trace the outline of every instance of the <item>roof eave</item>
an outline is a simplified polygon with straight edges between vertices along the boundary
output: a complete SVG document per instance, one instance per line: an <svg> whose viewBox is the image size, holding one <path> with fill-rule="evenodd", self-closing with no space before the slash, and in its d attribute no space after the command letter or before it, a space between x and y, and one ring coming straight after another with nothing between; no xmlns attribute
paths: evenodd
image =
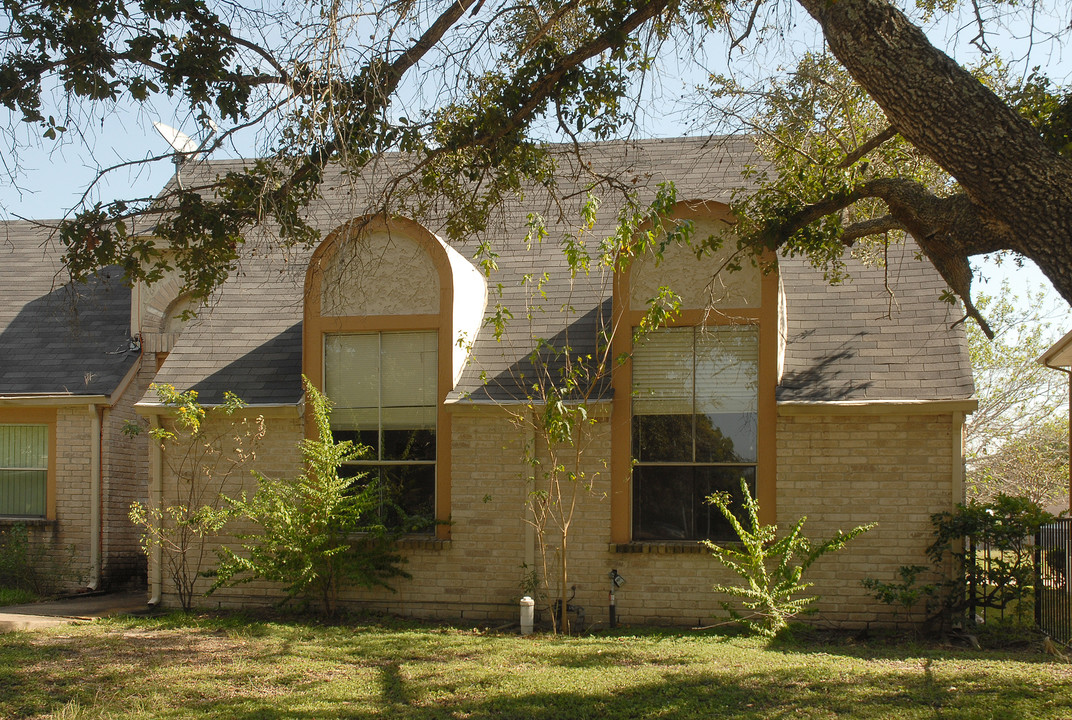
<svg viewBox="0 0 1072 720"><path fill-rule="evenodd" d="M70 393L22 393L18 394L0 395L0 407L52 407L94 405L111 405L111 399L108 395L94 394L81 395Z"/></svg>
<svg viewBox="0 0 1072 720"><path fill-rule="evenodd" d="M1072 330L1061 338L1042 355L1038 358L1038 362L1043 365L1054 369L1067 368L1072 367Z"/></svg>

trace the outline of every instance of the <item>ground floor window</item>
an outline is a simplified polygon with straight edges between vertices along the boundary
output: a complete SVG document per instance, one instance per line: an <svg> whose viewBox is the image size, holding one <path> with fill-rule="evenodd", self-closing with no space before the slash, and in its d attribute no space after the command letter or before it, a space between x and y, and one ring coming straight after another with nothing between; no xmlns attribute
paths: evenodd
<svg viewBox="0 0 1072 720"><path fill-rule="evenodd" d="M33 424L0 424L0 516L33 517L45 517L48 470L48 426Z"/></svg>
<svg viewBox="0 0 1072 720"><path fill-rule="evenodd" d="M737 500L733 505L740 507L740 483L743 478L754 496L756 491L758 380L758 329L752 326L660 328L635 343L632 361L632 536L634 540L662 540L735 539L731 526L716 509L704 502L714 492L730 492Z"/></svg>
<svg viewBox="0 0 1072 720"><path fill-rule="evenodd" d="M340 472L347 477L360 476L379 481L381 514L386 523L396 526L404 523L407 531L434 531L436 474L437 362L437 332L417 332L379 332L330 334L325 336L324 353L325 392L333 404L332 429L335 440L351 440L367 447L366 455L344 466ZM415 524L406 520L421 519Z"/></svg>

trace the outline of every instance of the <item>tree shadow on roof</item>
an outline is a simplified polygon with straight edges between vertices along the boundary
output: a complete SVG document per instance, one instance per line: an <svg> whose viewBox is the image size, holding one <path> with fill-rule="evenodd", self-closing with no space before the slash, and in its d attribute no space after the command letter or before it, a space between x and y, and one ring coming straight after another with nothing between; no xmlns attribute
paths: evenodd
<svg viewBox="0 0 1072 720"><path fill-rule="evenodd" d="M807 367L784 374L777 389L777 400L782 401L809 401L813 402L845 400L864 396L873 383L856 376L845 364L859 357L856 349L859 345L859 339L867 335L867 331L860 331L844 341L835 349L823 355L809 358ZM810 331L797 336L794 340L802 340L814 332ZM786 355L791 356L791 350L787 346Z"/></svg>
<svg viewBox="0 0 1072 720"><path fill-rule="evenodd" d="M302 366L302 322L297 322L291 326L189 388L198 392L199 401L205 404L217 404L223 402L224 392L231 391L248 404L295 405L300 401L302 394L301 380Z"/></svg>
<svg viewBox="0 0 1072 720"><path fill-rule="evenodd" d="M107 267L84 282L69 282L44 293L21 306L13 319L0 329L0 393L44 393L111 394L139 356L130 339L130 312L131 292L122 279L122 270L117 267Z"/></svg>

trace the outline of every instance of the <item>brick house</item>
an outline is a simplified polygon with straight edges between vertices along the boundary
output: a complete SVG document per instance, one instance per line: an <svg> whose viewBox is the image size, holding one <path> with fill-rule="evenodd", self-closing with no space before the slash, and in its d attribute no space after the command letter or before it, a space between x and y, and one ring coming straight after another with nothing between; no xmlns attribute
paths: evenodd
<svg viewBox="0 0 1072 720"><path fill-rule="evenodd" d="M238 269L192 321L179 316L190 305L174 277L127 293L129 332L140 338L141 358L125 357L123 398L100 420L103 428L132 394L144 423L166 424L170 413L147 388L151 380L198 392L201 403L212 406L234 391L268 427L255 464L266 475L291 478L301 469L297 444L308 429L300 378L303 373L334 400L334 435L359 440L372 450L345 471L375 475L399 490L398 503L441 522L402 540L411 579L395 582L395 591L354 591L346 599L351 605L412 616L478 620L514 618L527 576L539 565L536 539L525 510L533 472L529 454L544 455L537 438L513 421L532 398L532 382L542 366L530 359L540 340L576 355L596 354L610 337L611 371L590 386L591 425L579 463L592 487L581 495L571 540L570 579L590 622L605 622L610 570L628 579L618 594L618 618L627 623L705 624L719 608L710 585L726 580L696 539L727 537L727 526L701 498L745 479L760 501L765 521L789 524L807 514L807 531L821 537L869 521L879 526L812 569L821 618L852 625L872 621L887 612L859 584L864 577L893 578L900 565L922 563L932 515L963 500L962 421L976 405L959 309L940 300L945 283L911 246L890 246L883 265L848 259L849 282L832 285L802 258L779 258L768 273L746 263L740 271L716 273L734 247L728 203L752 151L749 141L731 138L716 142L686 139L599 144L583 169L564 152L562 166L563 196L575 198L564 214L540 187L505 205L483 237L450 246L435 235L446 220L433 209L413 218L371 215L397 157L360 177L330 176L310 213L324 237L316 248L280 250L267 227L250 231ZM590 251L616 218L621 202L606 192L592 232L574 228L586 190L585 172L621 178L647 202L661 182L673 180L680 200L674 215L692 221L696 238L724 235L732 240L699 263L692 249L670 244L660 264L642 256L618 272L571 273L557 240L566 231L586 238ZM155 443L130 465L151 504L178 503L182 484ZM632 340L648 301L667 285L681 298L681 313L667 326ZM218 591L202 603L229 606L267 604L281 597L277 587L255 583ZM157 556L149 567L150 601L176 605L176 596ZM533 212L546 218L549 240L527 243ZM228 170L227 162L184 167L184 180ZM219 488L227 495L254 488L244 472ZM476 266L482 240L496 255L489 276ZM91 403L81 400L69 412L92 426ZM103 458L126 441L112 433L101 446ZM59 435L49 447L64 456L66 440ZM114 513L100 517L103 526L122 521ZM496 332L495 318L513 317ZM0 354L9 343L0 327Z"/></svg>
<svg viewBox="0 0 1072 720"><path fill-rule="evenodd" d="M135 419L134 404L144 393L156 367L145 368L130 329L131 292L116 268L105 269L85 284L65 284L60 250L47 227L28 222L0 222L0 527L25 524L30 541L46 548L47 567L41 571L54 574L59 589L102 588L144 578L145 561L126 513L132 500L145 498L148 450L144 439L128 438L121 432L126 421Z"/></svg>
<svg viewBox="0 0 1072 720"><path fill-rule="evenodd" d="M639 257L627 270L572 274L555 239L569 228L539 188L506 205L488 235L498 268L487 276L473 264L481 238L450 247L434 234L444 219L430 212L420 219L369 215L382 185L374 171L361 178L330 177L311 214L323 231L323 242L308 251L272 249L270 229L251 232L240 268L195 319L169 336L142 333L144 351L158 353L156 381L198 391L204 404L219 403L225 390L239 394L269 427L256 465L268 475L293 476L299 470L298 442L306 432L300 376L304 373L334 401L334 435L362 440L372 451L346 471L376 475L399 490L398 501L409 510L434 515L441 523L402 542L412 579L396 582L396 592L360 591L345 599L354 605L408 615L478 620L514 617L526 574L538 565L535 537L524 508L533 470L525 455L537 439L511 421L530 398L537 338L580 355L598 352L600 339L613 335L612 356L628 358L592 388L590 411L596 416L580 462L592 488L582 493L571 541L571 580L590 621L605 621L609 571L628 578L617 599L622 622L706 623L718 606L709 587L723 577L696 539L726 536L727 527L701 499L713 490L735 488L743 476L759 498L765 520L788 524L807 514L807 531L821 537L869 521L879 526L812 570L822 618L845 623L871 622L885 611L859 584L865 576L891 580L901 564L922 564L932 514L963 500L962 424L975 405L960 311L939 299L945 284L912 247L892 246L883 266L848 260L849 282L833 285L801 258L779 259L773 273L750 267L712 277L730 251L697 262L692 249L670 245L661 264ZM752 149L746 140L678 140L602 144L588 170L624 178L650 200L658 183L672 179L681 200L675 215L693 220L697 237L731 232L727 203ZM668 283L681 298L682 311L669 327L653 331L634 347L632 336L649 299ZM267 604L280 596L275 588L255 583L218 591L204 602L225 605ZM176 482L158 457L150 462L150 496L158 503L176 495ZM550 240L525 247L532 212L547 218ZM601 204L592 238L611 225L619 207L610 195ZM164 321L177 294L154 286L150 304ZM153 600L175 601L162 572L150 569ZM166 422L166 410L148 395L137 406L153 422ZM512 318L497 336L488 323L508 313ZM228 494L253 487L243 478L224 488ZM183 172L221 172L226 163ZM582 178L573 197L585 196Z"/></svg>

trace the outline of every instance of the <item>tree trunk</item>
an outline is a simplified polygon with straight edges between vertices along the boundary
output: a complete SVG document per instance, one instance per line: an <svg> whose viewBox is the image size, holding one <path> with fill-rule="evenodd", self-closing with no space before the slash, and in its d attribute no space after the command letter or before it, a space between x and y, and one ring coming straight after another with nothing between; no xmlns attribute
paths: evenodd
<svg viewBox="0 0 1072 720"><path fill-rule="evenodd" d="M987 229L986 238L975 232L943 234L941 238L917 238L930 257L945 252L959 258L1009 248L1035 261L1065 300L1072 304L1072 161L1049 148L1034 129L1011 108L946 55L929 43L924 33L886 0L797 0L820 24L834 55L883 110L898 132L953 176L971 202L971 210Z"/></svg>

